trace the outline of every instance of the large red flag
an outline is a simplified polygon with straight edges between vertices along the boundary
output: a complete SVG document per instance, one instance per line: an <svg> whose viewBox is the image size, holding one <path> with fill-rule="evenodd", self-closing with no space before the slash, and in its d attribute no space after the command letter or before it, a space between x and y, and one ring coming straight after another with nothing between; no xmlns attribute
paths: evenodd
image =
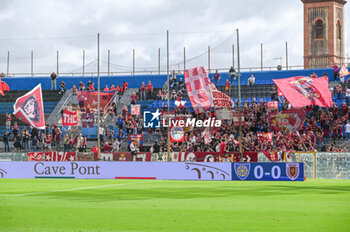
<svg viewBox="0 0 350 232"><path fill-rule="evenodd" d="M2 87L4 91L10 91L10 89L7 83L3 81L2 82Z"/></svg>
<svg viewBox="0 0 350 232"><path fill-rule="evenodd" d="M217 90L214 84L209 79L207 70L203 67L197 67L184 71L185 82L189 98L196 114L203 112L211 108L212 104L212 98L210 90Z"/></svg>
<svg viewBox="0 0 350 232"><path fill-rule="evenodd" d="M310 105L318 105L324 107L332 107L332 98L330 90L328 88L328 77L323 77L315 78L296 76L298 77L294 77L282 79L273 79L278 88L282 93L290 104L295 108L301 108Z"/></svg>
<svg viewBox="0 0 350 232"><path fill-rule="evenodd" d="M0 78L0 93L3 97L4 96L4 92L3 83L2 85L1 76Z"/></svg>
<svg viewBox="0 0 350 232"><path fill-rule="evenodd" d="M17 99L14 105L14 113L13 113L17 118L26 123L36 128L41 129L45 129L45 125L44 110L42 94L41 88L41 84L38 84L35 88L26 94L22 96Z"/></svg>

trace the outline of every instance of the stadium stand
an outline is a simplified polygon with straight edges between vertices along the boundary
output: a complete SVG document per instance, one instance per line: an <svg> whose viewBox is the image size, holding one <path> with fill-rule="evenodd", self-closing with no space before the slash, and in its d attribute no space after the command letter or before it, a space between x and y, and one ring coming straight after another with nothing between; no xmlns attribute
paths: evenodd
<svg viewBox="0 0 350 232"><path fill-rule="evenodd" d="M345 103L344 91L349 82L341 84L340 96L337 86L338 82L333 81L333 69L316 69L308 70L269 71L259 72L243 72L241 80L242 105L247 124L243 128L243 137L244 151L273 151L278 150L293 151L291 150L302 151L314 149L325 150L346 150L347 142L342 141L345 137L344 127L346 120L341 120L350 112ZM158 109L166 111L168 102L157 95L159 91L166 91L166 75L143 75L139 76L101 76L101 88L113 85L121 85L127 79L129 89L120 96L116 95L113 101L116 105L109 105L105 108L102 117L105 128L105 133L102 137L102 142L109 142L111 146L118 140L119 147L113 148L119 151L128 149L128 135L137 134L143 134L143 145L142 149L148 151L157 139L162 150L166 150L166 130L144 129L142 122L142 113L146 110L154 111ZM272 79L277 79L295 76L310 76L313 72L320 76L326 73L329 77L333 92L334 108L324 109L317 107L307 108L307 119L302 130L299 131L298 139L294 133L285 133L283 139L277 131L273 131L268 122L267 102L271 101L271 90L274 85ZM50 78L38 77L19 78L3 78L12 89L0 102L1 108L0 112L4 122L4 114L9 112L16 98L33 87L40 81L43 87L45 114L50 114L60 99L57 91L50 91ZM185 142L178 145L171 144L171 151L219 151L222 139L227 140L226 151L237 151L237 130L229 123L225 122L222 128L218 128L217 132L213 134L212 142L208 145L204 143L201 130L195 129L187 134ZM190 114L194 117L208 117L204 115L195 115L185 88L173 87L170 91L176 93L170 102L170 111L180 112ZM63 77L59 76L58 81L65 81L67 90L80 83L97 82L97 77ZM89 140L83 151L89 150L96 145L97 133L97 127L88 128L81 128L82 138L86 137ZM136 103L140 105L141 116L130 116L131 105L130 97L134 91L140 96ZM147 84L150 80L153 86L153 94L141 100L139 89L143 81ZM273 143L261 143L256 136L256 132L270 132L274 132ZM232 80L232 87L228 92L233 99L237 109L238 85L237 80ZM217 86L218 90L225 92L225 82L231 79L227 73L220 73L221 77ZM181 109L175 105L176 94L182 89L181 100L186 100L185 106ZM73 149L80 150L78 145L83 143L77 141L77 137L69 144ZM288 109L288 103L280 99L278 106L279 110ZM256 78L254 86L248 86L247 80L252 73ZM112 119L106 120L106 113L109 107L114 107ZM324 118L320 118L325 116L330 128L324 127ZM69 128L62 128L62 140ZM297 144L289 144L288 140L295 140ZM182 75L177 75L177 80L184 79ZM2 124L0 132L4 133L5 129ZM52 129L50 125L47 130L52 134ZM211 79L213 74L208 75Z"/></svg>

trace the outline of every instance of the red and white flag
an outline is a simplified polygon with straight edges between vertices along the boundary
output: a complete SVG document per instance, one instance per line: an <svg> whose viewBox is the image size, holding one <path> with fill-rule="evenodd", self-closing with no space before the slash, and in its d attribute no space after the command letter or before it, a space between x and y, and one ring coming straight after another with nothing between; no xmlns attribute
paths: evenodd
<svg viewBox="0 0 350 232"><path fill-rule="evenodd" d="M17 118L26 123L38 129L45 129L45 124L44 111L43 100L42 95L41 84L38 84L35 88L26 94L18 98L17 99L13 107L14 107L14 113L13 113Z"/></svg>
<svg viewBox="0 0 350 232"><path fill-rule="evenodd" d="M181 101L179 95L175 101L175 105L178 107L183 108L186 102L187 101Z"/></svg>
<svg viewBox="0 0 350 232"><path fill-rule="evenodd" d="M209 79L207 70L203 67L197 67L184 71L185 82L189 98L196 114L201 113L211 108L212 104L211 90L217 90L214 84Z"/></svg>
<svg viewBox="0 0 350 232"><path fill-rule="evenodd" d="M78 123L77 116L77 112L75 111L71 111L64 109L63 112L62 121L62 125L65 126L77 126L77 121Z"/></svg>
<svg viewBox="0 0 350 232"><path fill-rule="evenodd" d="M325 77L314 78L297 76L297 77L286 78L282 79L273 79L278 88L293 108L300 108L311 105L316 105L324 107L332 107L332 96L330 91L328 88L328 77L324 76Z"/></svg>
<svg viewBox="0 0 350 232"><path fill-rule="evenodd" d="M226 94L216 90L211 90L213 105L214 108L216 113L217 118L221 120L232 120L233 118L233 110L234 104L231 98L227 95Z"/></svg>

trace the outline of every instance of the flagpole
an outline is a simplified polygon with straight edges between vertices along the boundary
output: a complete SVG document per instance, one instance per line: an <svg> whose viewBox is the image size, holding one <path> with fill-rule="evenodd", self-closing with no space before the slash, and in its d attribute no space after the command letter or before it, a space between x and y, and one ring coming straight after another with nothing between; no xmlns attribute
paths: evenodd
<svg viewBox="0 0 350 232"><path fill-rule="evenodd" d="M98 87L97 85L98 91L98 106L97 123L97 135L98 141L97 140L98 154L98 159L100 159L100 35L98 32L97 37L97 67L98 83Z"/></svg>
<svg viewBox="0 0 350 232"><path fill-rule="evenodd" d="M238 71L238 105L239 123L239 150L240 162L243 162L242 142L242 127L241 108L241 84L240 65L240 60L239 41L239 30L238 28L236 29L237 35L237 53Z"/></svg>
<svg viewBox="0 0 350 232"><path fill-rule="evenodd" d="M167 84L168 82L167 88L168 90L167 101L168 106L167 113L168 118L170 115L170 92L169 69L169 32L167 29ZM168 124L168 128L167 132L168 134L167 145L167 160L169 163L170 159L170 127Z"/></svg>

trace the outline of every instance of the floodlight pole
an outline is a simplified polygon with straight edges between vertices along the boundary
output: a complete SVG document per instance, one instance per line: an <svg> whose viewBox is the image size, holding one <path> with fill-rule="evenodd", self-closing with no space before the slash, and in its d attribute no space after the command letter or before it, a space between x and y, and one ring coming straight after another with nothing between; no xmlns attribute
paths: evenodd
<svg viewBox="0 0 350 232"><path fill-rule="evenodd" d="M240 162L243 162L242 142L242 127L241 108L241 84L240 65L240 60L239 41L239 29L236 29L237 35L237 53L238 71L238 100L238 105L239 123L239 152Z"/></svg>
<svg viewBox="0 0 350 232"><path fill-rule="evenodd" d="M170 114L170 92L169 69L169 32L167 29L167 84L168 82L167 87L168 91L167 98L168 109L167 110L167 115L169 118ZM167 160L169 163L170 159L170 126L168 126L168 130L167 131L168 135L167 142Z"/></svg>
<svg viewBox="0 0 350 232"><path fill-rule="evenodd" d="M98 140L97 142L98 152L98 159L100 159L100 123L100 35L98 32L97 37L97 71L98 87L97 85L98 91L98 103L97 124L97 135Z"/></svg>

